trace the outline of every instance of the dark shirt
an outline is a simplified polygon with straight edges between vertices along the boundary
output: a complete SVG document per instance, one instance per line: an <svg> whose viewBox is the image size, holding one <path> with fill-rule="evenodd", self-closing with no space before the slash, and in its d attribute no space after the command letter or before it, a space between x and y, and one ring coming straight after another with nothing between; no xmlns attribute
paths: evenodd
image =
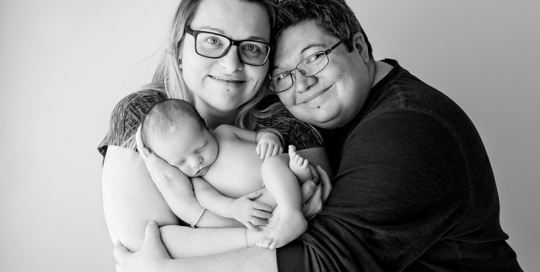
<svg viewBox="0 0 540 272"><path fill-rule="evenodd" d="M486 151L479 135L470 119L450 98L419 80L392 60L384 60L395 67L390 73L373 87L359 114L343 128L322 131L335 175L333 189L321 212L310 222L307 232L298 240L276 251L279 271L522 271L516 259L516 254L506 242L508 236L502 231L499 220L499 201L493 173Z"/></svg>

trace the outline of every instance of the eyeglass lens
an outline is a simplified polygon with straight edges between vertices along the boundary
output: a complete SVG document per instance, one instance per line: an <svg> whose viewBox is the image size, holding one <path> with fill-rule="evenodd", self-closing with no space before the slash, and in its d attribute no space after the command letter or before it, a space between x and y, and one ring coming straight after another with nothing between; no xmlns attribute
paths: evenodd
<svg viewBox="0 0 540 272"><path fill-rule="evenodd" d="M266 61L270 50L270 46L266 44L254 41L242 41L237 44L226 37L217 34L205 32L196 32L196 47L197 53L203 56L213 58L219 58L226 54L232 43L238 46L237 50L239 54L240 60L244 63L252 65L263 65Z"/></svg>
<svg viewBox="0 0 540 272"><path fill-rule="evenodd" d="M295 70L298 70L302 75L307 76L312 76L318 73L324 69L329 62L326 52L321 51L309 56L298 64ZM271 84L274 92L282 92L292 87L293 83L293 74L292 76L293 70L286 72L282 73L272 78Z"/></svg>

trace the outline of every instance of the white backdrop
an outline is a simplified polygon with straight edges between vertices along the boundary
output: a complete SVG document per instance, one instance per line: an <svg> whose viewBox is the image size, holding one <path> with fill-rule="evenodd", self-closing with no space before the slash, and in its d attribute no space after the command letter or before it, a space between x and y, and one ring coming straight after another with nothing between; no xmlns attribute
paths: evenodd
<svg viewBox="0 0 540 272"><path fill-rule="evenodd" d="M171 17L178 0L136 0L132 1L98 0L90 2L63 0L0 0L0 271L114 271L111 242L105 226L101 201L101 157L95 148L106 133L111 109L122 97L149 81ZM536 255L540 250L538 199L540 185L537 181L540 176L540 127L536 119L540 116L540 94L536 83L540 68L540 2L532 0L503 1L477 0L432 1L426 0L394 1L348 0L360 19L374 48L375 59L395 58L408 70L448 95L464 108L480 131L494 167L501 200L501 221L525 271L540 270L540 261Z"/></svg>

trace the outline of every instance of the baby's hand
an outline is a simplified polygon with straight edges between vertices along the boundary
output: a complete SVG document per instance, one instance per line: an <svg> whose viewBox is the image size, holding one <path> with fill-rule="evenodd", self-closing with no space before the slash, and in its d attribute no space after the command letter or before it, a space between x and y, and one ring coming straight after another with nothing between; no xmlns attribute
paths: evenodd
<svg viewBox="0 0 540 272"><path fill-rule="evenodd" d="M243 224L249 229L254 231L258 231L257 226L261 226L266 224L266 221L271 215L272 208L269 206L255 201L253 200L257 198L262 194L258 191L249 194L241 197L232 201L230 208L231 216L238 221Z"/></svg>
<svg viewBox="0 0 540 272"><path fill-rule="evenodd" d="M258 144L256 148L257 155L259 155L261 159L265 159L269 157L278 155L284 152L279 139L278 136L272 133L266 133L261 136L261 137L258 142Z"/></svg>

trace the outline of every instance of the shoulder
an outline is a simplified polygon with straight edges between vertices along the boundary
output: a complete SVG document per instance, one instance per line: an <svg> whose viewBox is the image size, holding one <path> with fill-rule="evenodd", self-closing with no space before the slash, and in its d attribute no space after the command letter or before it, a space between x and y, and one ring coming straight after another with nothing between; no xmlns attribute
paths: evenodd
<svg viewBox="0 0 540 272"><path fill-rule="evenodd" d="M161 91L150 89L139 91L129 94L119 101L115 107L115 110L112 112L129 111L141 112L145 113L151 105L167 98L166 94Z"/></svg>
<svg viewBox="0 0 540 272"><path fill-rule="evenodd" d="M147 89L131 93L130 93L119 101L114 108L111 114L109 124L109 129L105 137L98 147L98 149L104 157L107 151L107 146L112 145L127 147L132 144L132 140L135 133L146 113L151 106L156 103L167 98L165 93L155 89Z"/></svg>
<svg viewBox="0 0 540 272"><path fill-rule="evenodd" d="M152 105L158 102L167 98L166 94L161 91L150 89L139 91L129 94L119 101L114 108L111 114L111 123L123 122L127 121L127 125L139 125L141 120Z"/></svg>

